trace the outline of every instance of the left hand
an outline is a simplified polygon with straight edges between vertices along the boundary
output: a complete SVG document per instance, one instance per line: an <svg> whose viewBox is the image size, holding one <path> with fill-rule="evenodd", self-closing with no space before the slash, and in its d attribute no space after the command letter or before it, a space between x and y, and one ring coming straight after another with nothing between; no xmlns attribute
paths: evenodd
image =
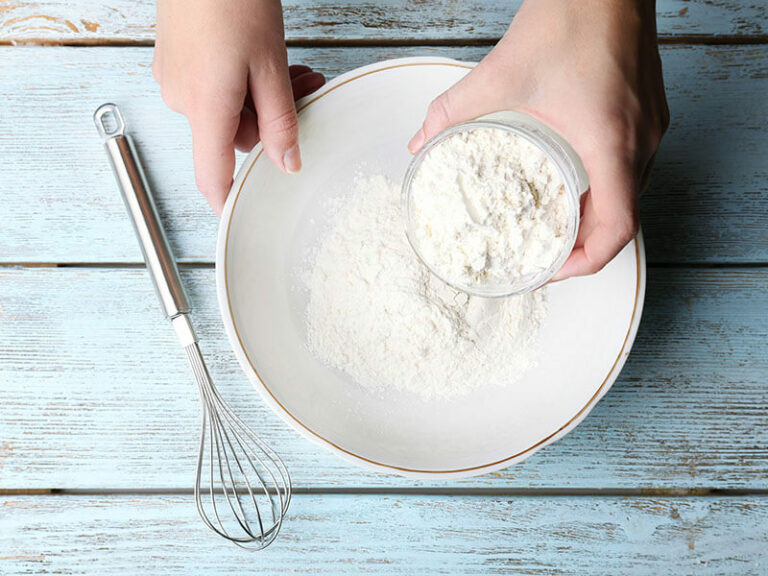
<svg viewBox="0 0 768 576"><path fill-rule="evenodd" d="M279 0L157 0L157 34L152 73L161 85L163 99L170 108L185 115L189 121L193 138L193 150L196 184L218 215L222 213L235 169L235 148L248 151L261 139L266 154L278 168L288 173L295 172L302 168L298 140L298 122L294 101L318 89L324 82L324 77L305 66L289 66L284 39L282 9Z"/></svg>

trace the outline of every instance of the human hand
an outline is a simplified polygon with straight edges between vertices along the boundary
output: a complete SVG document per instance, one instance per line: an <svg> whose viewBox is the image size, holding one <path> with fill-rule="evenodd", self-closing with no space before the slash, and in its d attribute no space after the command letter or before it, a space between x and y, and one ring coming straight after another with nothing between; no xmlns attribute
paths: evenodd
<svg viewBox="0 0 768 576"><path fill-rule="evenodd" d="M656 36L654 3L647 0L527 0L520 9L506 34L493 50L464 78L432 102L422 127L408 145L414 154L428 140L447 127L495 111L517 109L538 118L563 136L581 157L590 180L590 189L582 198L582 218L574 250L553 280L594 273L602 268L636 235L638 228L637 196L650 169L654 154L669 122Z"/></svg>
<svg viewBox="0 0 768 576"><path fill-rule="evenodd" d="M235 148L248 152L261 138L266 154L278 168L288 173L301 170L301 159L298 144L297 118L294 101L314 91L324 84L324 77L305 66L288 66L285 46L281 6L279 0L233 0L225 2L214 0L157 0L157 37L152 68L154 76L161 86L163 99L170 108L188 117L192 132L196 183L217 214L221 214L232 179L235 166Z"/></svg>

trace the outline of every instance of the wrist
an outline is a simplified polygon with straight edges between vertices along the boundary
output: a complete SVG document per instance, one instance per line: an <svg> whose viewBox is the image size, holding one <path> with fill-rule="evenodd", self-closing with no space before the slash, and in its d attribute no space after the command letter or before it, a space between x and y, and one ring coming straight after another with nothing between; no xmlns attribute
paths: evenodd
<svg viewBox="0 0 768 576"><path fill-rule="evenodd" d="M645 36L655 38L656 31L655 12L655 0L580 0L576 3L572 0L525 0L517 14L527 20L526 24L531 25L532 21L527 19L528 13L536 13L536 18L532 23L547 22L549 28L555 27L546 35L553 37L559 32L567 33L582 30L590 30L592 34L600 36L603 31L620 35L629 34L636 37Z"/></svg>

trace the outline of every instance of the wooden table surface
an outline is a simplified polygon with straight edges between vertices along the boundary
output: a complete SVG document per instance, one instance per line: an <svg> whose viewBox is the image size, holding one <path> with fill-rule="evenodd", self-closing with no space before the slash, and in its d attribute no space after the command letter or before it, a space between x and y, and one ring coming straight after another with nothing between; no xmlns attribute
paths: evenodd
<svg viewBox="0 0 768 576"><path fill-rule="evenodd" d="M449 482L413 481L363 471L299 437L263 405L240 371L224 335L215 298L213 263L217 221L194 186L189 131L183 118L166 109L150 73L154 27L154 2L126 0L109 2L51 0L39 2L0 1L0 351L0 574L453 574L768 574L768 13L765 0L658 0L662 55L672 118L641 213L648 249L648 287L644 315L634 349L618 381L585 422L564 439L513 468L479 478ZM98 103L116 101L129 118L190 293L215 381L248 422L283 454L294 476L297 494L280 539L266 552L251 555L214 538L199 523L191 495L199 413L197 393L184 357L161 314L91 116ZM520 1L288 0L285 5L290 61L311 64L330 77L363 64L394 57L429 54L476 61L500 37Z"/></svg>

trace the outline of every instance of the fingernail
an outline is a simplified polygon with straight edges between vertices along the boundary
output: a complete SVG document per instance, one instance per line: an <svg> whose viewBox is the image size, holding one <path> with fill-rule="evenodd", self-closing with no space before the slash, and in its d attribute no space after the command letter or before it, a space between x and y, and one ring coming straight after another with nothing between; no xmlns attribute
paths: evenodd
<svg viewBox="0 0 768 576"><path fill-rule="evenodd" d="M414 154L423 146L425 139L425 134L423 128L420 128L418 132L414 136L411 140L408 145L409 150Z"/></svg>
<svg viewBox="0 0 768 576"><path fill-rule="evenodd" d="M286 151L283 157L283 162L285 170L288 174L291 174L299 172L302 166L302 165L298 143Z"/></svg>

